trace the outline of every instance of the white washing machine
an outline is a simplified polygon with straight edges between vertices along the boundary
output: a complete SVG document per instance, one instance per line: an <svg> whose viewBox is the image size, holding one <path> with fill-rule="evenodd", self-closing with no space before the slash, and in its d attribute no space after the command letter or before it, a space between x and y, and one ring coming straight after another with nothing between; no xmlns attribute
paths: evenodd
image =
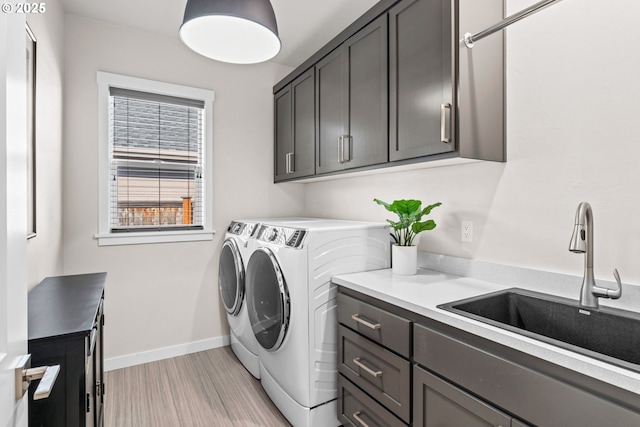
<svg viewBox="0 0 640 427"><path fill-rule="evenodd" d="M254 234L258 229L259 223L250 221L232 221L227 229L219 260L219 267L218 284L223 303L226 310L230 331L230 338L232 350L244 366L254 377L259 378L258 344L251 327L248 316L247 307L245 301L245 269L251 252L253 248Z"/></svg>
<svg viewBox="0 0 640 427"><path fill-rule="evenodd" d="M256 235L255 247L251 254L246 271L247 308L253 332L259 344L260 374L262 386L272 400L294 427L331 427L340 425L337 416L337 365L336 286L331 283L331 276L347 273L388 268L390 264L390 237L386 224L331 220L305 219L289 220L283 219L263 220Z"/></svg>

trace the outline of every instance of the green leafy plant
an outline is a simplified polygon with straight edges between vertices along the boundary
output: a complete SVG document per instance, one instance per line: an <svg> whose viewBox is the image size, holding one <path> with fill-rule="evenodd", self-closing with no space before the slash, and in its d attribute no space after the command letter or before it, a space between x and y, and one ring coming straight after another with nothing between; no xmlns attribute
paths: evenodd
<svg viewBox="0 0 640 427"><path fill-rule="evenodd" d="M434 229L437 224L432 220L421 221L422 217L427 215L435 208L441 205L440 202L430 205L424 208L421 207L422 202L418 200L396 200L390 204L378 199L373 199L376 203L383 206L389 211L398 215L399 219L397 222L386 219L394 231L392 235L395 241L398 246L412 246L414 238L421 232Z"/></svg>

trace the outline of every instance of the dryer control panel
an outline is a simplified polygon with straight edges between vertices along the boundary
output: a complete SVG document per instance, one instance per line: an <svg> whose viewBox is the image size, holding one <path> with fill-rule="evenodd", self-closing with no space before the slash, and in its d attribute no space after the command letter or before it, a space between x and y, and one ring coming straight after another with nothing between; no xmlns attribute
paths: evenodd
<svg viewBox="0 0 640 427"><path fill-rule="evenodd" d="M300 249L307 231L302 229L297 229L285 227L265 225L261 225L256 237L257 240L297 249Z"/></svg>
<svg viewBox="0 0 640 427"><path fill-rule="evenodd" d="M247 237L251 237L258 228L258 224L251 223L247 223L232 221L229 226L227 230L230 234L241 235Z"/></svg>

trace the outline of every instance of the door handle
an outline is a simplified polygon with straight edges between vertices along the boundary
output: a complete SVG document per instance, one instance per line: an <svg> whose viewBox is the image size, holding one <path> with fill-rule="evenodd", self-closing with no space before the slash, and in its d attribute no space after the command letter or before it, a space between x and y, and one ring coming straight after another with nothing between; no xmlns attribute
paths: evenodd
<svg viewBox="0 0 640 427"><path fill-rule="evenodd" d="M377 378L380 376L382 376L383 372L379 370L375 371L362 363L360 358L358 357L357 357L353 359L353 363L357 365L358 367L362 369L375 378Z"/></svg>
<svg viewBox="0 0 640 427"><path fill-rule="evenodd" d="M377 330L381 328L381 324L379 323L374 324L367 321L361 318L359 314L352 314L351 319L371 329Z"/></svg>
<svg viewBox="0 0 640 427"><path fill-rule="evenodd" d="M359 423L361 427L369 427L369 425L363 421L361 417L360 418L361 413L362 412L358 411L352 414L352 415L355 420Z"/></svg>
<svg viewBox="0 0 640 427"><path fill-rule="evenodd" d="M58 375L60 371L60 365L48 366L44 366L35 368L31 368L31 354L23 356L14 370L15 374L15 399L18 400L23 397L31 382L37 379L41 379L32 399L37 400L49 397Z"/></svg>
<svg viewBox="0 0 640 427"><path fill-rule="evenodd" d="M452 141L451 137L446 137L446 111L447 109L451 109L452 105L449 102L441 104L441 120L440 124L441 138L441 142L447 143L451 143ZM448 134L451 136L451 132Z"/></svg>
<svg viewBox="0 0 640 427"><path fill-rule="evenodd" d="M351 154L352 136L348 135L342 135L338 137L338 163L343 164L351 161ZM345 139L347 142L346 157L345 155Z"/></svg>
<svg viewBox="0 0 640 427"><path fill-rule="evenodd" d="M294 154L295 153L291 152L286 154L285 158L286 162L286 174L293 174L294 172Z"/></svg>

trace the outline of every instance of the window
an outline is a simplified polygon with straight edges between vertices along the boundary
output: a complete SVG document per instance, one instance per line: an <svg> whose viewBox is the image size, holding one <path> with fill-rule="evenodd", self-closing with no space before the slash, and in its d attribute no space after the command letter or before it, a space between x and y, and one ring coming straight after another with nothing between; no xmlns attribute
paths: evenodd
<svg viewBox="0 0 640 427"><path fill-rule="evenodd" d="M211 188L210 158L206 142L211 140L211 104L213 92L205 90L99 72L98 79L100 94L100 188L101 186L98 243L104 245L204 240L211 240L211 203L206 190Z"/></svg>

